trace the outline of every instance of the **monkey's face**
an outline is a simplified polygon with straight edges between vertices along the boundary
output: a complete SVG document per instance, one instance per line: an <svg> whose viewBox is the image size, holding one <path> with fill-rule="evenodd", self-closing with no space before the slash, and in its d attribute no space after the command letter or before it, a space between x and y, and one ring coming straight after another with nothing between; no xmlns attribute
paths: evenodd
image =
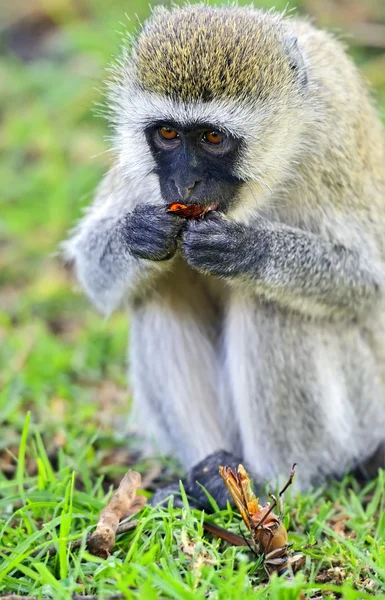
<svg viewBox="0 0 385 600"><path fill-rule="evenodd" d="M175 123L162 123L153 125L146 129L146 137L156 165L155 170L159 178L161 192L164 200L168 203L174 202L195 203L203 206L215 202L219 202L219 210L226 211L232 206L243 182L235 174L235 169L242 147L242 141L208 124L188 126L179 126Z"/></svg>

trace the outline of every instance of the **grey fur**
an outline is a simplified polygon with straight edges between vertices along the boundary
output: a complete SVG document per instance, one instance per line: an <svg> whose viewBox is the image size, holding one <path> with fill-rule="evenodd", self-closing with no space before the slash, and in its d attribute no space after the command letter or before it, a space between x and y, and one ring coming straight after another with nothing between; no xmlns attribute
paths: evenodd
<svg viewBox="0 0 385 600"><path fill-rule="evenodd" d="M183 250L187 261L190 266L208 274L215 275L235 283L239 282L251 291L256 290L261 297L274 301L286 308L310 317L323 317L349 319L358 318L382 302L384 290L384 274L380 264L366 259L364 252L349 248L339 243L333 243L309 232L282 224L272 224L262 219L247 225L236 223L215 212L204 220L190 222L183 239Z"/></svg>
<svg viewBox="0 0 385 600"><path fill-rule="evenodd" d="M277 476L286 479L293 461L299 463L295 485L302 489L367 461L385 439L385 318L384 289L385 267L384 238L385 191L383 130L360 77L338 42L304 22L284 19L282 48L302 72L302 87L283 88L278 96L279 72L272 72L274 95L241 103L232 98L187 102L146 92L132 82L132 65L126 55L111 88L116 132L116 161L103 182L93 206L64 247L66 257L74 263L77 277L94 304L106 314L126 303L130 311L130 371L137 421L160 451L178 456L187 469L221 448L236 453L250 465L260 483ZM235 207L226 215L217 214L182 227L180 221L167 214L143 130L152 120L171 119L182 122L210 122L245 139L246 149L236 169L239 177L246 180ZM269 37L266 33L266 51L259 59L269 61Z"/></svg>

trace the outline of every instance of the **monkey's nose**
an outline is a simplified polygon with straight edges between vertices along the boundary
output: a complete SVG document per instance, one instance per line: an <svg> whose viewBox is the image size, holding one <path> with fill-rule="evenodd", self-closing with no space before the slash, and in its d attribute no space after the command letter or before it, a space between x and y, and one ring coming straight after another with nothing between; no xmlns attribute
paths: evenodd
<svg viewBox="0 0 385 600"><path fill-rule="evenodd" d="M186 200L197 185L202 181L201 179L197 179L191 180L187 182L183 182L172 179L173 182L176 187L181 198L181 199Z"/></svg>

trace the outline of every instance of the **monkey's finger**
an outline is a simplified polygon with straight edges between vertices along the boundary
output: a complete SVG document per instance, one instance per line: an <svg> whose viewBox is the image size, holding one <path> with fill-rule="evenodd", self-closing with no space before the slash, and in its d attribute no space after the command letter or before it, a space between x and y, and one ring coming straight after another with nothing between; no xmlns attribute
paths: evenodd
<svg viewBox="0 0 385 600"><path fill-rule="evenodd" d="M227 221L226 217L221 213L217 211L209 211L205 217L204 221L207 222L221 224Z"/></svg>
<svg viewBox="0 0 385 600"><path fill-rule="evenodd" d="M177 246L176 242L165 250L155 250L152 248L148 247L132 248L131 253L134 257L158 262L162 261L166 261L172 259L175 254Z"/></svg>
<svg viewBox="0 0 385 600"><path fill-rule="evenodd" d="M208 215L212 214L210 213L203 219L190 219L187 221L189 229L194 230L204 230L211 227L211 228L215 227L220 226L222 222L222 218L212 218Z"/></svg>
<svg viewBox="0 0 385 600"><path fill-rule="evenodd" d="M148 221L144 221L131 228L131 236L135 236L138 240L142 239L151 239L153 244L158 244L170 237L175 237L179 232L183 223L174 222L172 221L156 220Z"/></svg>
<svg viewBox="0 0 385 600"><path fill-rule="evenodd" d="M140 224L140 226L145 228L157 226L161 227L166 225L171 228L177 230L184 224L184 219L178 216L171 214L166 211L164 206L152 205L144 203L137 206L129 216L130 220L135 223Z"/></svg>
<svg viewBox="0 0 385 600"><path fill-rule="evenodd" d="M221 232L206 231L205 233L192 231L190 230L183 235L183 242L187 247L211 250L229 250L233 247L232 240Z"/></svg>

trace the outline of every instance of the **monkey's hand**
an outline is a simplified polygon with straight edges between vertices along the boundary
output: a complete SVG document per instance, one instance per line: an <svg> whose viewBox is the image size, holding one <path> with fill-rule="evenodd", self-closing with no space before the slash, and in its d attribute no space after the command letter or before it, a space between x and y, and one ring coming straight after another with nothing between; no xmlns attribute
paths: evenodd
<svg viewBox="0 0 385 600"><path fill-rule="evenodd" d="M360 243L360 248L350 248L337 241L332 241L314 233L280 223L272 223L261 219L250 225L237 223L217 213L210 213L205 220L189 223L183 235L183 248L187 262L193 267L203 272L222 277L235 284L246 285L250 291L282 306L316 318L359 318L371 313L382 302L385 286L385 275L383 266L363 234Z"/></svg>
<svg viewBox="0 0 385 600"><path fill-rule="evenodd" d="M207 218L197 221L189 221L188 226L183 235L183 249L187 262L193 267L206 273L224 277L232 277L247 272L250 268L251 254L253 258L252 263L254 265L262 258L265 246L263 237L259 240L256 232L250 228L229 219L216 212L208 213Z"/></svg>
<svg viewBox="0 0 385 600"><path fill-rule="evenodd" d="M124 235L126 242L131 253L135 256L141 258L155 261L159 261L171 259L175 254L177 247L177 238L184 223L183 219L167 212L165 207L150 205L145 203L136 206L134 210L126 216L126 224Z"/></svg>

